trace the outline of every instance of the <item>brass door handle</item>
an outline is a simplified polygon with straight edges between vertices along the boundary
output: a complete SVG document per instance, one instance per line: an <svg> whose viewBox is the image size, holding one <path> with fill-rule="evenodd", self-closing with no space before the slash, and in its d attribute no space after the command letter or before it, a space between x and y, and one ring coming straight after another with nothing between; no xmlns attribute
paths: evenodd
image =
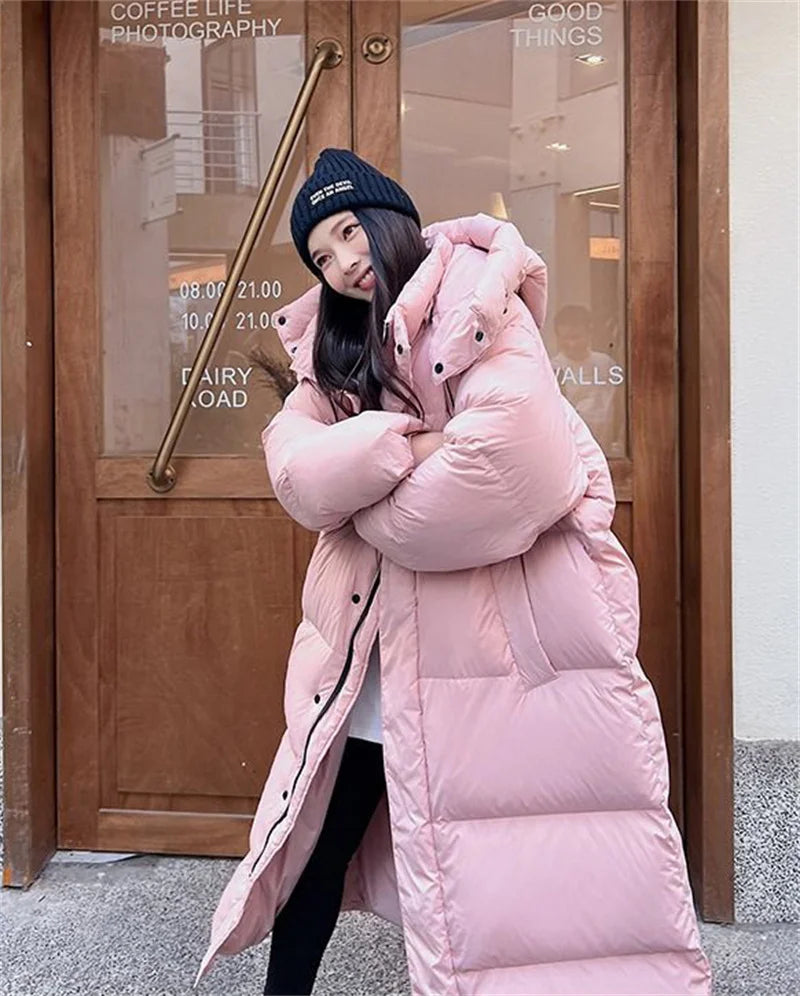
<svg viewBox="0 0 800 996"><path fill-rule="evenodd" d="M222 293L216 304L210 324L206 331L147 478L149 486L158 493L165 493L172 489L177 479L170 461L191 406L191 402L207 364L212 355L235 294L238 283L274 197L323 69L335 68L341 63L344 53L342 45L336 39L324 39L316 45L314 56L289 118L234 259Z"/></svg>

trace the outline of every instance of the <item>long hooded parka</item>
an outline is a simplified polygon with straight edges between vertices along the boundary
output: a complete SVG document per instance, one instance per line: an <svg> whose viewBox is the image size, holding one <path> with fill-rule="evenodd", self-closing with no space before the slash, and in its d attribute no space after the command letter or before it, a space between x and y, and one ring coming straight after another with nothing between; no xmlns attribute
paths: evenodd
<svg viewBox="0 0 800 996"><path fill-rule="evenodd" d="M615 503L607 461L583 421L563 397L539 333L546 304L546 266L513 225L480 213L423 228L430 251L392 305L384 327L384 349L425 406L424 424L384 390L381 411L368 410L337 418L315 381L312 358L320 284L280 310L276 326L299 382L262 434L267 466L277 500L295 521L320 534L308 567L285 683L285 730L264 787L250 832L250 849L222 893L195 987L218 955L232 955L265 939L301 873L319 835L372 644L379 633L386 792L347 871L342 909L368 910L402 927L413 996L580 994L699 996L711 993L709 964L701 948L680 835L668 806L668 764L657 698L636 657L639 627L638 581L632 562L610 529ZM443 445L414 468L409 432L443 430Z"/></svg>

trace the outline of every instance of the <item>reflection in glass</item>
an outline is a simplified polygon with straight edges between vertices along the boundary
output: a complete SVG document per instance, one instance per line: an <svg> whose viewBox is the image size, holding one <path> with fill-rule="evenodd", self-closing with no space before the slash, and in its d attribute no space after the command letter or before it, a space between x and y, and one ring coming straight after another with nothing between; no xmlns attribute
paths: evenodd
<svg viewBox="0 0 800 996"><path fill-rule="evenodd" d="M623 412L621 403L624 396L618 389L624 382L624 370L609 353L594 348L593 319L589 309L581 305L563 305L555 315L557 351L551 360L563 393L590 427L606 453L613 456L621 456L623 452Z"/></svg>
<svg viewBox="0 0 800 996"><path fill-rule="evenodd" d="M425 3L403 0L401 59L401 179L418 206L424 223L481 212L513 221L525 239L548 263L548 314L542 333L563 391L583 417L609 457L627 455L627 418L624 259L624 140L622 3L594 0L572 4L489 2Z"/></svg>
<svg viewBox="0 0 800 996"><path fill-rule="evenodd" d="M255 19L252 35L224 37L224 18L200 14L166 23L160 16L157 36L142 22L125 22L119 18L136 15L140 5L100 4L100 79L101 105L100 174L104 407L103 432L105 454L153 454L160 442L210 319L304 75L303 5L281 5L282 16L266 29ZM261 455L260 431L281 404L280 394L248 357L253 348L285 365L286 356L271 322L276 309L309 286L309 275L297 260L289 230L289 208L305 176L305 137L301 133L259 243L255 247L177 447L178 454Z"/></svg>

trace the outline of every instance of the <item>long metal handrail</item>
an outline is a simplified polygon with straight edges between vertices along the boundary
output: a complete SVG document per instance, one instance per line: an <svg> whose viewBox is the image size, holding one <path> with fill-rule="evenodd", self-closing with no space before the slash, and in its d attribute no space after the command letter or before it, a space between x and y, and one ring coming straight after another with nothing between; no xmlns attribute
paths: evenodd
<svg viewBox="0 0 800 996"><path fill-rule="evenodd" d="M191 406L191 402L212 354L231 305L241 276L267 213L271 205L322 71L339 65L343 57L342 45L334 39L324 39L317 44L312 62L297 98L235 257L222 294L217 303L210 322L147 478L149 486L160 494L172 489L177 479L170 461Z"/></svg>

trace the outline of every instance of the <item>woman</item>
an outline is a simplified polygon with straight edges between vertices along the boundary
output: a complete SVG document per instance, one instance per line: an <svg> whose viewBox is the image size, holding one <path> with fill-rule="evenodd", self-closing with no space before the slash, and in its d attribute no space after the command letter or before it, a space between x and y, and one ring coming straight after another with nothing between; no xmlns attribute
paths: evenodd
<svg viewBox="0 0 800 996"><path fill-rule="evenodd" d="M278 313L277 328L299 382L261 436L277 500L295 521L320 533L303 585L302 610L286 670L286 726L251 827L250 850L222 894L195 986L218 954L234 954L272 934L266 993L309 993L339 909L366 909L402 926L413 994L708 994L711 974L699 938L680 837L668 807L667 759L657 700L637 660L638 586L632 563L610 530L615 502L606 459L583 422L561 394L539 333L544 317L547 271L513 225L482 214L420 227L417 211L402 187L347 150L325 149L292 206L292 235L299 254L321 282Z"/></svg>

